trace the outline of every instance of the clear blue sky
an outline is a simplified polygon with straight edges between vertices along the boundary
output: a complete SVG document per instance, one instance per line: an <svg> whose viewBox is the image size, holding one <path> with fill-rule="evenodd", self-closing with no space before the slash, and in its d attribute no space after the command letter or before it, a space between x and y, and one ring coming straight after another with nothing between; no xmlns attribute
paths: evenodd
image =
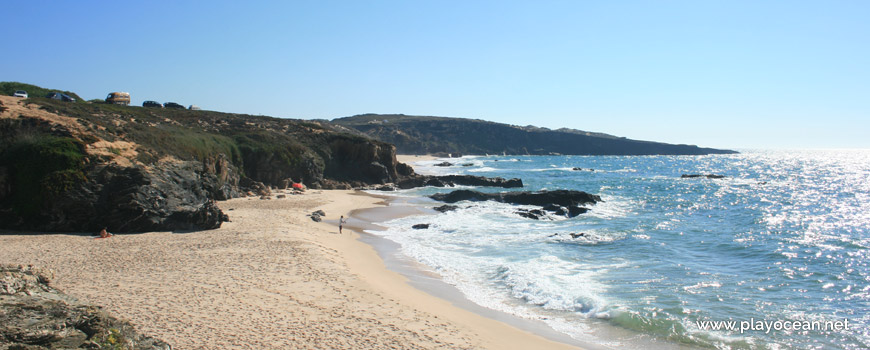
<svg viewBox="0 0 870 350"><path fill-rule="evenodd" d="M334 118L365 113L396 113L474 118L514 124L574 128L640 139L728 148L870 148L870 1L371 1L286 1L264 2L218 1L7 1L0 16L5 31L0 59L0 81L17 81L78 92L85 99L102 98L110 91L129 91L138 106L143 100L172 101L214 110L295 118Z"/></svg>

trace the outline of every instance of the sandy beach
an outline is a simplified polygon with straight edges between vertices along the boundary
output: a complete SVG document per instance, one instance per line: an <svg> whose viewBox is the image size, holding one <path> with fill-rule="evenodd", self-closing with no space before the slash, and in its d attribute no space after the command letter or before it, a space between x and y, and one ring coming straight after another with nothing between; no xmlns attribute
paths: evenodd
<svg viewBox="0 0 870 350"><path fill-rule="evenodd" d="M382 205L381 199L351 191L310 191L305 194L270 199L242 198L218 203L232 220L216 230L185 233L159 232L119 235L106 239L94 239L84 235L56 234L43 235L11 234L0 235L0 262L49 268L55 272L54 286L80 299L101 306L114 315L128 319L142 332L165 340L176 349L372 349L565 349L574 348L462 309L410 286L404 277L387 269L372 247L359 241L359 235L347 229L340 235L335 223L340 215L348 216L351 210ZM305 215L319 209L326 212L325 222L317 223Z"/></svg>

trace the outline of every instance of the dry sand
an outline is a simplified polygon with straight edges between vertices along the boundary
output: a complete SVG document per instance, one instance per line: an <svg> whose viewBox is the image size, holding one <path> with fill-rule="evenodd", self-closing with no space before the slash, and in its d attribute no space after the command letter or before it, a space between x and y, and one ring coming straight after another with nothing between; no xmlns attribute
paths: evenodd
<svg viewBox="0 0 870 350"><path fill-rule="evenodd" d="M271 200L244 198L218 203L232 220L216 230L187 233L159 232L116 236L104 239L62 234L40 235L0 235L0 263L26 264L53 269L55 274L54 286L85 301L102 306L112 314L128 319L142 332L163 339L178 349L456 349L478 348L499 349L566 349L573 348L464 310L410 286L404 277L387 269L372 247L360 242L356 233L346 231L340 236L334 224L313 222L306 214L318 209L324 210L331 222L354 209L377 206L380 199L347 191L313 191L306 194Z"/></svg>
<svg viewBox="0 0 870 350"><path fill-rule="evenodd" d="M432 155L397 155L396 157L399 162L408 164L413 166L415 162L422 161L428 161L437 159L439 158Z"/></svg>

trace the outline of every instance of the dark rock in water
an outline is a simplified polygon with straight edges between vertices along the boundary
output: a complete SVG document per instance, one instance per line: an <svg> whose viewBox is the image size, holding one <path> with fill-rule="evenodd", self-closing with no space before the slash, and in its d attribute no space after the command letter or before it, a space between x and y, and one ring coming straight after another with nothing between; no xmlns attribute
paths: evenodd
<svg viewBox="0 0 870 350"><path fill-rule="evenodd" d="M430 198L443 202L452 203L465 200L476 201L484 201L489 200L514 204L534 205L539 206L557 205L569 207L581 204L593 204L601 201L599 196L590 194L582 191L568 190L543 191L539 192L515 192L493 193L486 193L470 190L456 190L449 193L442 193L431 195Z"/></svg>
<svg viewBox="0 0 870 350"><path fill-rule="evenodd" d="M587 234L580 232L582 233L570 233L569 235L573 238L585 237L586 235Z"/></svg>
<svg viewBox="0 0 870 350"><path fill-rule="evenodd" d="M464 167L470 167L475 165L472 163L465 163L461 165Z"/></svg>
<svg viewBox="0 0 870 350"><path fill-rule="evenodd" d="M579 167L573 167L572 170L575 171L582 171L583 169Z"/></svg>
<svg viewBox="0 0 870 350"><path fill-rule="evenodd" d="M572 218L584 213L588 212L590 210L587 208L581 207L574 205L572 205L568 207L568 217Z"/></svg>
<svg viewBox="0 0 870 350"><path fill-rule="evenodd" d="M450 186L452 185L444 182L439 178L428 178L423 184L423 186L441 187L445 187Z"/></svg>
<svg viewBox="0 0 870 350"><path fill-rule="evenodd" d="M460 207L453 205L444 205L437 207L433 208L434 210L439 212L444 213L455 210L456 210Z"/></svg>
<svg viewBox="0 0 870 350"><path fill-rule="evenodd" d="M114 345L122 344L125 349L150 350L168 350L172 348L163 341L137 333L132 325L109 315L98 307L82 303L70 296L64 294L49 286L51 274L27 267L4 265L0 267L0 349L57 349L98 348L115 349Z"/></svg>
<svg viewBox="0 0 870 350"><path fill-rule="evenodd" d="M453 164L445 161L445 162L434 164L434 166L443 167L449 167L453 166Z"/></svg>
<svg viewBox="0 0 870 350"><path fill-rule="evenodd" d="M465 200L474 201L483 201L490 200L505 203L540 206L544 210L571 217L587 212L589 209L581 207L578 204L593 204L601 201L599 196L580 191L564 190L533 192L484 193L470 190L458 190L448 193L438 193L428 197L442 202L453 203ZM541 210L518 210L516 214L533 219L539 219L547 215Z"/></svg>
<svg viewBox="0 0 870 350"><path fill-rule="evenodd" d="M680 177L683 178L701 178L703 177L711 179L721 179L726 177L724 175L708 174L684 174Z"/></svg>
<svg viewBox="0 0 870 350"><path fill-rule="evenodd" d="M540 219L539 216L533 214L527 211L516 211L515 213L523 217L535 220L539 220Z"/></svg>
<svg viewBox="0 0 870 350"><path fill-rule="evenodd" d="M521 179L518 178L506 179L499 177L489 178L480 176L464 175L446 175L437 177L443 181L455 185L475 186L484 187L520 188L523 187L523 183Z"/></svg>
<svg viewBox="0 0 870 350"><path fill-rule="evenodd" d="M416 224L411 227L414 229L428 229L430 225L431 224Z"/></svg>
<svg viewBox="0 0 870 350"><path fill-rule="evenodd" d="M515 212L515 213L523 217L536 220L540 220L542 218L546 218L546 213L542 210L536 209L530 210L522 209Z"/></svg>
<svg viewBox="0 0 870 350"><path fill-rule="evenodd" d="M550 204L545 206L541 209L554 213L556 215L563 216L567 216L569 212L568 209L562 206L554 204Z"/></svg>
<svg viewBox="0 0 870 350"><path fill-rule="evenodd" d="M516 178L506 180L500 177L490 178L479 176L463 175L429 176L420 175L407 178L398 182L397 186L402 189L406 189L429 186L438 187L443 187L459 185L469 186L488 187L516 188L523 187L522 179Z"/></svg>
<svg viewBox="0 0 870 350"><path fill-rule="evenodd" d="M396 187L393 185L389 184L387 185L383 185L375 188L375 190L382 191L396 191Z"/></svg>

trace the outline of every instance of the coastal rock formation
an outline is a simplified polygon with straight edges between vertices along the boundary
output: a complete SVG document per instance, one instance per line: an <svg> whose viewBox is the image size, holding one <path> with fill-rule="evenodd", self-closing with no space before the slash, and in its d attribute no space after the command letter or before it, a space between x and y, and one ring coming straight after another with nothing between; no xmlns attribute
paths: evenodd
<svg viewBox="0 0 870 350"><path fill-rule="evenodd" d="M542 208L529 210L525 209L516 210L516 214L526 218L537 220L548 217L547 211L559 216L574 217L590 210L579 205L593 204L601 201L600 197L582 191L564 190L533 192L525 192L483 193L478 191L466 190L457 190L449 193L441 193L428 196L432 199L449 203L453 203L466 200L473 201L485 201L489 200L506 203L538 206ZM445 207L445 211L454 209Z"/></svg>
<svg viewBox="0 0 870 350"><path fill-rule="evenodd" d="M401 176L411 175L414 171L409 167L399 167L396 158L395 147L389 144L373 141L369 139L344 137L335 137L329 143L330 155L326 158L325 175L335 180L353 183L353 187L359 187L369 184L384 184L394 182Z"/></svg>
<svg viewBox="0 0 870 350"><path fill-rule="evenodd" d="M456 190L448 193L440 193L429 196L432 199L448 203L453 203L466 200L473 201L485 201L489 200L506 203L528 205L533 205L543 207L549 207L553 205L568 207L577 206L585 204L593 204L601 201L601 197L581 191L571 190L563 190L532 192L525 191L519 192L486 193L470 190Z"/></svg>
<svg viewBox="0 0 870 350"><path fill-rule="evenodd" d="M441 213L445 213L451 211L453 211L459 209L459 207L454 205L446 205L448 204L444 205L433 208L434 210L439 212Z"/></svg>
<svg viewBox="0 0 870 350"><path fill-rule="evenodd" d="M311 188L349 188L392 183L414 175L411 167L397 162L393 145L340 131L327 123L303 121L203 111L132 108L119 109L103 104L69 103L36 97L27 100L28 106L20 99L2 99L7 110L0 115L0 228L20 230L75 232L95 232L106 226L110 232L130 232L213 229L229 219L211 201L228 199L244 195L271 198L271 189L299 182Z"/></svg>
<svg viewBox="0 0 870 350"><path fill-rule="evenodd" d="M206 172L195 162L175 162L154 167L121 167L116 165L98 166L87 171L87 180L44 203L44 209L38 217L42 218L41 223L27 226L47 231L96 231L103 227L115 232L138 232L176 230L194 230L218 228L228 218L212 201L216 193L223 193L216 177Z"/></svg>
<svg viewBox="0 0 870 350"><path fill-rule="evenodd" d="M514 188L523 187L523 183L521 179L516 178L506 179L500 177L490 178L480 176L464 175L446 175L442 176L420 175L408 177L400 181L395 185L402 189L406 189L429 186L438 187L450 187L458 185L470 186L491 187Z"/></svg>
<svg viewBox="0 0 870 350"><path fill-rule="evenodd" d="M72 349L76 348L154 350L171 350L170 346L163 341L137 333L129 323L110 316L97 307L81 303L75 299L56 290L49 285L52 274L28 267L1 265L0 270L0 349Z"/></svg>
<svg viewBox="0 0 870 350"><path fill-rule="evenodd" d="M700 178L717 179L721 179L726 177L724 175L708 174L684 174L680 177L683 178Z"/></svg>
<svg viewBox="0 0 870 350"><path fill-rule="evenodd" d="M215 200L226 200L242 196L238 187L241 177L237 169L232 164L228 156L224 152L214 156L208 157L203 161L203 170L205 173L212 174L216 177L216 188L209 190L213 195Z"/></svg>
<svg viewBox="0 0 870 350"><path fill-rule="evenodd" d="M521 209L515 212L515 213L522 217L523 217L535 220L539 220L543 217L545 219L547 214L542 210L538 209L534 209L530 210L526 209Z"/></svg>
<svg viewBox="0 0 870 350"><path fill-rule="evenodd" d="M411 227L414 229L428 229L430 225L431 224L416 224Z"/></svg>

